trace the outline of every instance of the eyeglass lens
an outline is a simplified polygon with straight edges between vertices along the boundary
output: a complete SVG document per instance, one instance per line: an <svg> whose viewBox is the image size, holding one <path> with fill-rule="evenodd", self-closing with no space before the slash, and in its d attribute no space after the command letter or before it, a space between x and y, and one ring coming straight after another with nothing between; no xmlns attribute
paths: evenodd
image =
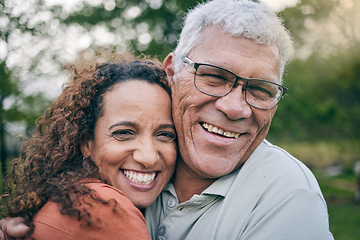
<svg viewBox="0 0 360 240"><path fill-rule="evenodd" d="M195 86L201 91L207 94L220 97L225 95L231 91L236 80L236 75L231 72L224 69L218 68L214 66L204 65L200 64L197 68L195 75ZM283 94L283 88L276 84L262 80L253 79L245 80L239 79L236 85L242 85L246 88L245 95L246 101L251 105L258 108L269 109L275 107L280 100Z"/></svg>

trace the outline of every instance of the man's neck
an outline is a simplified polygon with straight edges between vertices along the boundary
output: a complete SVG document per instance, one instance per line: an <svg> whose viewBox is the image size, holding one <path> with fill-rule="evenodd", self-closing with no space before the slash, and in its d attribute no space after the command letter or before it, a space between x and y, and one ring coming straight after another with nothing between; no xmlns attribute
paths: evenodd
<svg viewBox="0 0 360 240"><path fill-rule="evenodd" d="M199 195L214 182L217 180L215 179L211 179L200 176L191 170L189 168L182 160L179 160L176 169L176 173L174 181L174 185L177 196L180 203L184 202L190 199L195 194Z"/></svg>

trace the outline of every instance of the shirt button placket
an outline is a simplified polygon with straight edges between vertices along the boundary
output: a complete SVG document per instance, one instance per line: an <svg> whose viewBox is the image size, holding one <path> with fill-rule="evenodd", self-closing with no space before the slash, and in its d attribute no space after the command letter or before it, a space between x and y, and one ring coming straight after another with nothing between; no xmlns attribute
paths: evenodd
<svg viewBox="0 0 360 240"><path fill-rule="evenodd" d="M172 208L175 207L176 203L175 199L171 198L170 198L167 203L168 207Z"/></svg>
<svg viewBox="0 0 360 240"><path fill-rule="evenodd" d="M165 239L165 235L164 237L166 230L165 226L160 226L158 231L159 239Z"/></svg>

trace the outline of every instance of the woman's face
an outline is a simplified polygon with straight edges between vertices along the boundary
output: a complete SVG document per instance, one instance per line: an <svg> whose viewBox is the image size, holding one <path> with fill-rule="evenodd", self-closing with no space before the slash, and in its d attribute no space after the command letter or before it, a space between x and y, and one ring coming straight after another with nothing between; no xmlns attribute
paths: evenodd
<svg viewBox="0 0 360 240"><path fill-rule="evenodd" d="M171 100L166 91L156 84L150 84L141 80L131 80L126 82L115 84L112 89L104 94L103 103L103 114L95 124L94 139L89 141L82 149L85 157L90 157L98 166L102 178L115 187L123 191L138 208L148 207L158 196L173 174L177 154L175 138L176 134L171 115Z"/></svg>

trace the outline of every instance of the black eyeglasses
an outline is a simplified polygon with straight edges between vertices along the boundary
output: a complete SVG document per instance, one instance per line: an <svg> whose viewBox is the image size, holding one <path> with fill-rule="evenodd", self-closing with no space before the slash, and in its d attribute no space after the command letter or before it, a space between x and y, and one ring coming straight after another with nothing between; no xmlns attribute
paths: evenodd
<svg viewBox="0 0 360 240"><path fill-rule="evenodd" d="M245 82L242 89L245 94L245 99L248 104L256 108L263 109L271 109L275 107L287 92L287 88L279 84L273 82L260 79L248 79L238 76L232 72L223 68L208 64L202 63L196 63L186 56L183 61L195 68L194 79L194 85L199 91L205 94L216 97L222 97L227 95L231 90L239 85L238 81Z"/></svg>

